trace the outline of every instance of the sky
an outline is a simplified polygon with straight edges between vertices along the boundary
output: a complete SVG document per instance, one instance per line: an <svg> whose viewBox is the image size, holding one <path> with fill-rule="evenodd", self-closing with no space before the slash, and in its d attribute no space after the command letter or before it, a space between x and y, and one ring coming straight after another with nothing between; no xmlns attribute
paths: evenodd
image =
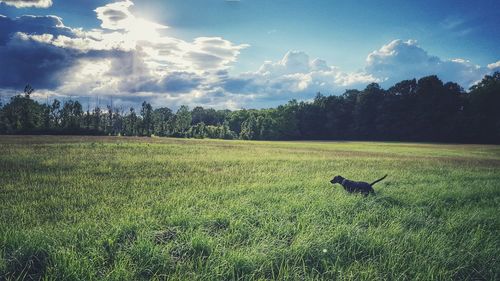
<svg viewBox="0 0 500 281"><path fill-rule="evenodd" d="M452 81L467 89L486 75L500 69L500 1L479 1L399 1L221 0L140 0L130 1L0 0L0 98L4 100L22 90L27 83L36 89L34 97L41 100L78 100L100 106L112 99L115 105L127 106L140 104L144 99L156 106L178 107L182 105L235 109L273 107L293 99L309 100L318 93L340 95L347 89L363 89L367 84L376 82L386 89L398 81L436 74L443 82Z"/></svg>

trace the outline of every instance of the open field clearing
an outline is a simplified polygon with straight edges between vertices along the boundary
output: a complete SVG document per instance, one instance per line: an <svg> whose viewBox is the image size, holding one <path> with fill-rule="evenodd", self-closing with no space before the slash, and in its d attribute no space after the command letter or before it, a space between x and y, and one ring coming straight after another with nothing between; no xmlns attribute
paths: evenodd
<svg viewBox="0 0 500 281"><path fill-rule="evenodd" d="M358 280L500 280L500 146L359 142L259 142L157 138L0 136L0 280L40 279L53 280L243 280L266 279L295 280L323 279ZM329 180L336 174L350 179L371 182L387 174L387 178L374 186L376 196L348 195L340 185L330 185Z"/></svg>

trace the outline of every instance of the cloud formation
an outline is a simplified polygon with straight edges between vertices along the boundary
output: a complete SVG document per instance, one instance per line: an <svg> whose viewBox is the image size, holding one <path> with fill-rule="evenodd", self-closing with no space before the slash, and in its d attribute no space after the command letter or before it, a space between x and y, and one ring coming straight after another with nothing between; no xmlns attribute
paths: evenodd
<svg viewBox="0 0 500 281"><path fill-rule="evenodd" d="M0 0L0 3L5 3L6 5L13 6L17 8L26 8L30 7L41 8L47 8L51 6L52 4L52 0Z"/></svg>
<svg viewBox="0 0 500 281"><path fill-rule="evenodd" d="M500 71L500 60L494 63L488 64L487 68L488 67L491 70L496 71L494 70L499 71Z"/></svg>
<svg viewBox="0 0 500 281"><path fill-rule="evenodd" d="M363 68L354 72L346 72L319 58L311 58L307 53L300 51L288 51L280 60L263 62L255 71L229 75L229 68L236 63L240 54L249 44L237 44L221 37L200 37L187 41L164 35L167 26L136 17L131 10L134 2L126 0L108 4L95 9L97 19L101 22L100 28L88 30L64 26L62 18L55 16L23 16L13 19L0 15L0 61L9 67L0 67L0 92L10 92L14 89L22 89L27 82L43 92L60 95L83 96L113 96L115 101L138 102L145 99L156 104L175 107L182 104L210 106L221 108L262 107L276 106L292 99L311 99L317 91L325 94L340 93L349 88L364 88L368 83L377 82L387 87L398 81L434 74L447 81L455 81L466 87L481 79L484 75L500 68L500 61L482 67L463 59L446 60L430 55L413 40L395 40L370 53Z"/></svg>
<svg viewBox="0 0 500 281"><path fill-rule="evenodd" d="M435 74L443 80L456 82L465 87L469 87L479 80L491 70L486 67L482 67L467 60L458 58L456 59L444 60L438 57L430 55L423 49L419 46L415 40L395 40L370 53L367 57L365 71L376 77L382 81L386 81L392 83L405 79Z"/></svg>
<svg viewBox="0 0 500 281"><path fill-rule="evenodd" d="M235 77L226 76L223 80L222 87L227 91L252 98L254 102L251 104L261 107L273 106L284 103L291 99L308 99L314 96L318 92L329 94L342 91L348 88L364 87L367 83L378 82L378 79L367 73L361 71L348 73L342 71L338 68L327 64L327 62L319 58L311 59L307 53L300 51L290 51L285 54L281 60L273 62L269 61L264 62L257 71L244 73Z"/></svg>
<svg viewBox="0 0 500 281"><path fill-rule="evenodd" d="M105 95L150 97L150 99L183 101L190 102L212 93L217 93L221 103L225 103L216 84L217 72L223 71L236 61L240 51L249 46L244 44L235 44L220 37L199 37L190 42L162 35L160 31L168 27L135 17L128 9L134 4L130 1L122 1L109 4L96 9L97 18L101 20L101 29L86 30L66 27L60 18L53 16L24 16L13 19L0 16L0 59L12 67L0 69L0 88L19 88L26 83L32 83L34 87L70 95Z"/></svg>

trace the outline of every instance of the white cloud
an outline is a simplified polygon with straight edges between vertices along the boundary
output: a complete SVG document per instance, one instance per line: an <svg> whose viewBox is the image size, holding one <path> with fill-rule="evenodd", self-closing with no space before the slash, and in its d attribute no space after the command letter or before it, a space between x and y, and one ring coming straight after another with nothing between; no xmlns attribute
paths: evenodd
<svg viewBox="0 0 500 281"><path fill-rule="evenodd" d="M294 88L297 90L305 89L304 85L316 85L319 91L323 86L323 90L330 91L346 86L353 86L360 83L369 83L379 81L366 72L353 72L351 73L343 72L338 68L334 66L329 66L326 61L318 58L311 60L309 56L305 52L297 51L288 51L280 61L274 62L266 61L255 74L268 78L278 77L289 78L285 80L301 80L296 82L302 86Z"/></svg>
<svg viewBox="0 0 500 281"><path fill-rule="evenodd" d="M248 95L252 95L256 98L264 100L271 101L273 105L283 103L293 98L300 99L309 98L319 91L325 94L337 93L349 88L363 87L369 83L379 81L370 74L361 71L357 72L343 72L338 68L327 64L327 62L319 58L311 59L307 53L300 51L289 51L284 55L282 59L274 62L270 61L266 61L256 72L250 72L244 73L236 77L227 77L224 82L224 86L226 90L231 92Z"/></svg>
<svg viewBox="0 0 500 281"><path fill-rule="evenodd" d="M47 8L51 6L53 1L49 0L0 0L0 3L4 3L7 5L13 6L17 8L26 8L30 7L41 8Z"/></svg>
<svg viewBox="0 0 500 281"><path fill-rule="evenodd" d="M135 18L129 10L129 7L134 6L133 2L129 1L124 1L120 2L117 2L105 5L106 6L99 7L94 10L96 12L98 20L101 20L101 27L105 29L118 30L124 29L125 30L132 28L133 21Z"/></svg>
<svg viewBox="0 0 500 281"><path fill-rule="evenodd" d="M195 69L200 71L207 70L215 70L227 68L231 63L235 62L237 57L242 49L246 48L250 45L245 44L239 45L235 45L231 42L218 37L200 37L195 39L193 43L186 46L189 50L182 55L182 57L189 61Z"/></svg>
<svg viewBox="0 0 500 281"><path fill-rule="evenodd" d="M288 51L282 59L282 60L275 63L269 62L265 63L260 69L259 72L265 75L266 74L278 75L300 73L304 73L309 72L310 67L309 66L309 57L306 53L298 51Z"/></svg>
<svg viewBox="0 0 500 281"><path fill-rule="evenodd" d="M443 80L456 82L465 87L469 87L480 79L490 71L487 68L476 65L467 60L461 58L444 60L436 56L429 55L426 51L419 46L415 40L395 40L370 53L367 57L365 71L370 74L379 79L387 82L384 84L391 84L406 79L418 78L424 76L434 74L438 75Z"/></svg>
<svg viewBox="0 0 500 281"><path fill-rule="evenodd" d="M491 70L493 70L500 71L500 60L494 63L488 64L487 67Z"/></svg>
<svg viewBox="0 0 500 281"><path fill-rule="evenodd" d="M158 30L169 28L167 26L159 24L143 19L135 17L131 12L129 8L135 4L131 1L127 0L125 1L111 3L101 7L96 8L95 11L99 20L101 20L101 25L102 29L121 31L126 35L126 40L131 41L135 41L144 40L153 42L159 40L161 37Z"/></svg>

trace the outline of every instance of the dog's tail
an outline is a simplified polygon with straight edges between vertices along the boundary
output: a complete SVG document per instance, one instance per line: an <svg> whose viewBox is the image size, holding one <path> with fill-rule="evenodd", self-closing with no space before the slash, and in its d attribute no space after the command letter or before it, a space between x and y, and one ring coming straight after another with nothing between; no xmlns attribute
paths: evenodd
<svg viewBox="0 0 500 281"><path fill-rule="evenodd" d="M386 175L379 179L371 183L370 185L374 185L374 184L379 182L386 178L387 177L387 173Z"/></svg>

